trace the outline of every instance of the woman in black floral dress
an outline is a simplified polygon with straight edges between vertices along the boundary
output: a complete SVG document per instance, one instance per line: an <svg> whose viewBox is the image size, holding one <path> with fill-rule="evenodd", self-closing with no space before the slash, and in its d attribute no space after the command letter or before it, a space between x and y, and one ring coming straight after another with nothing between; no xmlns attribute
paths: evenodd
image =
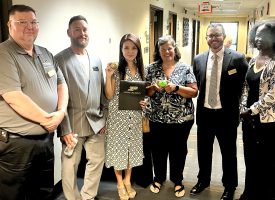
<svg viewBox="0 0 275 200"><path fill-rule="evenodd" d="M243 120L242 127L243 131L244 153L246 168L245 189L240 199L243 200L254 200L258 199L273 200L275 199L275 145L275 63L274 59L275 53L275 24L273 20L273 23L261 23L254 26L250 33L250 44L259 51L257 56L251 59L249 68L247 73L242 96L241 109L241 117Z"/></svg>

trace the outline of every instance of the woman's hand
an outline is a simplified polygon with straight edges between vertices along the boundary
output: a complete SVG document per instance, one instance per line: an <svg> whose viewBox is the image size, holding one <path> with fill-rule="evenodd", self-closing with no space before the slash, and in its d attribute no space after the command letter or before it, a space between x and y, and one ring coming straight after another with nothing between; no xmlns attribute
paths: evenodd
<svg viewBox="0 0 275 200"><path fill-rule="evenodd" d="M164 88L167 93L171 93L174 92L176 88L176 84L172 83L173 82L168 81L168 83Z"/></svg>
<svg viewBox="0 0 275 200"><path fill-rule="evenodd" d="M142 99L139 103L143 111L145 109L147 104L148 104L147 101L143 100Z"/></svg>
<svg viewBox="0 0 275 200"><path fill-rule="evenodd" d="M153 84L146 87L146 89L151 90L155 92L156 91L160 92L163 91L163 88L158 86L156 83L153 83Z"/></svg>
<svg viewBox="0 0 275 200"><path fill-rule="evenodd" d="M111 78L114 73L115 69L112 67L113 63L108 63L106 69L105 67L106 78Z"/></svg>
<svg viewBox="0 0 275 200"><path fill-rule="evenodd" d="M253 115L252 117L252 113L250 109L249 109L245 111L240 113L240 116L241 120L246 122L250 127L255 128L255 124L254 123L255 121Z"/></svg>

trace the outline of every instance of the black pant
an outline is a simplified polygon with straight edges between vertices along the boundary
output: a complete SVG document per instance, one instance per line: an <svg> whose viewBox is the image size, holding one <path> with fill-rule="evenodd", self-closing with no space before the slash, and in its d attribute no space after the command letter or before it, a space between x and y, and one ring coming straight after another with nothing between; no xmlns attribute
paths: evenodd
<svg viewBox="0 0 275 200"><path fill-rule="evenodd" d="M237 132L237 127L230 125L230 121L226 120L226 116L224 116L222 110L217 110L205 109L204 113L206 117L203 123L198 124L197 131L197 148L199 168L199 172L198 176L199 182L202 182L206 184L209 184L211 180L212 162L213 146L215 138L216 137L220 147L222 158L222 167L223 171L222 182L225 188L234 190L238 183L236 146Z"/></svg>
<svg viewBox="0 0 275 200"><path fill-rule="evenodd" d="M139 166L133 168L132 173L132 180L137 184L145 188L152 183L153 179L152 157L152 135L149 131L149 133L143 133L143 150L144 154L143 165Z"/></svg>
<svg viewBox="0 0 275 200"><path fill-rule="evenodd" d="M181 185L183 178L183 173L187 152L187 140L190 133L191 128L194 122L195 121L191 120L180 124L168 124L164 123L150 122L150 128L152 135L152 148L153 163L155 176L154 181L162 184L166 180L167 164L168 155L169 155L170 167L170 180L176 185Z"/></svg>
<svg viewBox="0 0 275 200"><path fill-rule="evenodd" d="M245 183L245 189L243 194L243 198L249 200L263 199L268 200L275 199L275 149L275 123L260 123L258 115L255 121L255 128L253 128L244 121L242 125L243 131L244 155L246 168Z"/></svg>
<svg viewBox="0 0 275 200"><path fill-rule="evenodd" d="M52 195L54 184L54 159L53 138L53 134L47 134L40 136L10 138L8 143L0 142L0 190L1 188L0 196L0 200L52 200Z"/></svg>

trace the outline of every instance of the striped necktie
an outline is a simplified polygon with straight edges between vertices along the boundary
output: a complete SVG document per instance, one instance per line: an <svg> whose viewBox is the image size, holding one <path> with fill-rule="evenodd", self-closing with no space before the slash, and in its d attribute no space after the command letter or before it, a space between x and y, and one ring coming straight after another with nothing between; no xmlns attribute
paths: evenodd
<svg viewBox="0 0 275 200"><path fill-rule="evenodd" d="M213 54L214 60L211 72L210 81L209 91L208 98L208 103L213 109L217 104L217 83L218 67L218 58L217 54Z"/></svg>

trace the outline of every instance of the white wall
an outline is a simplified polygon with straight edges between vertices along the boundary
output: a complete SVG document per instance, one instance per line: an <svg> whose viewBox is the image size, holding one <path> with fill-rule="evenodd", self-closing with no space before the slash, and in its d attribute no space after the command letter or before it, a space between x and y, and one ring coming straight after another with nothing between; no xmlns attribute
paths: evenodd
<svg viewBox="0 0 275 200"><path fill-rule="evenodd" d="M185 15L183 9L174 4L169 0L75 0L13 0L13 4L25 4L33 7L36 11L40 29L39 35L37 39L36 44L43 46L55 54L69 46L70 42L67 36L66 32L69 20L72 16L81 14L87 18L89 24L90 36L90 43L89 48L102 58L103 67L108 61L118 61L119 43L122 36L127 33L133 33L139 36L141 40L142 48L149 48L149 43L146 43L145 32L149 33L149 18L150 4L163 8L164 14L163 30L164 35L168 33L167 26L167 21L170 11L177 13L177 22L178 26L177 33L177 42L182 55L182 59L186 64L191 64L191 36L189 39L189 46L182 48L182 19ZM55 182L60 181L60 168L61 162L60 158L61 146L59 140L55 137L55 152L56 156L55 175ZM149 53L143 53L144 64L148 64L149 60ZM190 23L190 36L192 28Z"/></svg>

